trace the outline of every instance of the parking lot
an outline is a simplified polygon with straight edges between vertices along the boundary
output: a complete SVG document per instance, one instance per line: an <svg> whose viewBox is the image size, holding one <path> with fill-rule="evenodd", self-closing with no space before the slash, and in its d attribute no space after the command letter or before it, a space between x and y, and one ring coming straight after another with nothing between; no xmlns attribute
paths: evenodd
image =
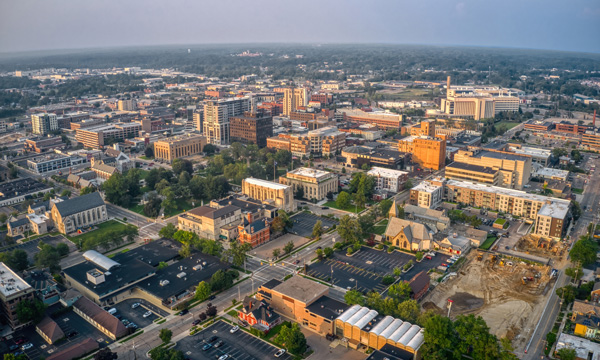
<svg viewBox="0 0 600 360"><path fill-rule="evenodd" d="M413 260L414 264L413 268L406 273L401 274L401 280L408 280L421 271L427 271L432 268L436 268L449 259L450 255L438 253L431 260L425 259L419 263L415 262L415 257L409 254L397 251L389 254L385 251L379 251L363 246L359 252L350 257L343 253L338 251L334 252L332 258L312 264L307 268L307 274L324 281L330 282L333 269L333 284L345 288L355 288L364 293L371 291L383 292L387 286L381 283L383 276L393 274L393 268L402 268L408 261Z"/></svg>
<svg viewBox="0 0 600 360"><path fill-rule="evenodd" d="M135 323L139 328L143 328L151 324L154 320L168 315L164 310L160 309L156 306L149 303L149 302L142 299L128 299L112 306L118 311L114 316L121 315L121 321L126 320ZM133 303L139 303L140 307L132 308ZM149 311L153 313L147 317L142 316Z"/></svg>
<svg viewBox="0 0 600 360"><path fill-rule="evenodd" d="M206 329L192 336L188 336L177 342L176 349L182 351L186 357L195 360L213 360L225 354L236 360L254 360L275 358L274 354L280 349L260 339L247 333L241 329L232 334L228 331L233 327L224 321L219 321ZM204 352L202 348L211 336L216 336L225 343L218 348L212 347ZM293 359L288 353L286 353L278 359Z"/></svg>
<svg viewBox="0 0 600 360"><path fill-rule="evenodd" d="M337 225L339 223L337 221L329 218L320 217L316 215L303 212L300 212L292 217L291 218L292 224L292 228L290 232L303 237L311 237L314 226L320 219L324 232L330 229L333 225Z"/></svg>

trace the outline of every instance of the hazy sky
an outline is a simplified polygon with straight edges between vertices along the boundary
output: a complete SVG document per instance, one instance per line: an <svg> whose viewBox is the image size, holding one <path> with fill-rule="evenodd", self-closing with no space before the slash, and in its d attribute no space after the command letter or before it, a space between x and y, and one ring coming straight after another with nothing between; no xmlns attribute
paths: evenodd
<svg viewBox="0 0 600 360"><path fill-rule="evenodd" d="M46 49L86 48L144 45L269 42L322 43L382 43L468 45L566 50L573 51L600 52L600 0L327 0L162 0L0 0L0 52L9 52Z"/></svg>

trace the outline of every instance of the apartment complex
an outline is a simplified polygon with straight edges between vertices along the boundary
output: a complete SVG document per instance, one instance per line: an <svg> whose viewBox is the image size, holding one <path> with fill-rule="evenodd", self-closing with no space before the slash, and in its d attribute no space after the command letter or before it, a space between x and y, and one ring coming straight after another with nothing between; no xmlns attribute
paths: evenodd
<svg viewBox="0 0 600 360"><path fill-rule="evenodd" d="M392 129L398 130L401 128L403 121L403 115L385 112L367 112L362 110L348 109L341 109L336 111L335 115L336 119L361 124L372 124L376 125L380 128L387 130Z"/></svg>
<svg viewBox="0 0 600 360"><path fill-rule="evenodd" d="M461 181L468 181L491 185L495 186L499 186L500 182L500 171L497 169L467 163L457 162L453 162L445 167L445 175L446 179L458 180Z"/></svg>
<svg viewBox="0 0 600 360"><path fill-rule="evenodd" d="M57 118L57 115L53 113L37 113L31 115L32 129L33 134L45 135L51 132L59 129Z"/></svg>
<svg viewBox="0 0 600 360"><path fill-rule="evenodd" d="M207 141L211 144L222 145L230 143L230 118L241 115L251 110L251 98L247 97L235 98L209 101L204 105L203 118L201 122L203 129L203 135L207 137Z"/></svg>
<svg viewBox="0 0 600 360"><path fill-rule="evenodd" d="M207 140L205 136L199 135L188 134L169 138L157 141L154 144L154 154L155 158L165 160L170 162L178 158L197 154L201 153L204 147L207 143Z"/></svg>
<svg viewBox="0 0 600 360"><path fill-rule="evenodd" d="M409 204L424 208L433 209L437 208L442 202L444 195L444 189L442 184L438 181L423 181L416 186L410 189L410 197Z"/></svg>
<svg viewBox="0 0 600 360"><path fill-rule="evenodd" d="M105 125L76 129L76 140L86 148L101 149L110 143L122 141L139 136L141 129L141 124L136 122L132 122L128 123L117 123Z"/></svg>
<svg viewBox="0 0 600 360"><path fill-rule="evenodd" d="M308 104L309 96L308 89L304 88L284 88L283 107L283 116L290 116L291 113L295 111L300 107L304 107Z"/></svg>
<svg viewBox="0 0 600 360"><path fill-rule="evenodd" d="M267 138L266 146L271 149L280 150L284 150L291 151L291 144L290 137L291 136L282 134L276 137L271 137Z"/></svg>
<svg viewBox="0 0 600 360"><path fill-rule="evenodd" d="M376 189L386 191L397 193L403 190L405 184L408 179L408 172L390 169L378 167L372 167L370 171L367 172L367 175L373 176L376 180Z"/></svg>
<svg viewBox="0 0 600 360"><path fill-rule="evenodd" d="M124 100L119 100L117 106L118 110L121 111L135 111L137 107L137 103L136 100L132 99L128 99Z"/></svg>
<svg viewBox="0 0 600 360"><path fill-rule="evenodd" d="M286 185L291 186L294 192L296 192L298 188L302 188L304 192L304 198L311 199L321 200L325 198L328 192L337 193L339 183L337 174L315 169L302 167L292 171L288 171L286 175L279 178L280 183Z"/></svg>
<svg viewBox="0 0 600 360"><path fill-rule="evenodd" d="M267 146L267 139L273 135L273 126L272 117L266 111L262 110L257 112L246 112L242 115L236 116L230 118L230 138L231 142L238 142L246 144L256 144L261 148Z"/></svg>
<svg viewBox="0 0 600 360"><path fill-rule="evenodd" d="M590 130L591 131L587 131L580 136L582 136L581 141L581 145L585 147L590 150L597 152L600 152L600 133L595 132Z"/></svg>
<svg viewBox="0 0 600 360"><path fill-rule="evenodd" d="M521 189L528 183L531 176L532 166L532 160L531 156L521 155L508 152L494 151L486 151L480 148L471 148L468 150L460 150L453 156L456 163L465 163L493 169L498 170L499 174L498 186L505 187L511 189ZM478 175L483 177L483 173Z"/></svg>
<svg viewBox="0 0 600 360"><path fill-rule="evenodd" d="M312 154L314 156L332 156L341 151L344 147L346 143L346 134L340 131L335 127L325 127L320 129L312 130L303 134L281 134L277 137L271 137L267 139L267 147L275 149L281 149L290 151L293 155L301 158L308 157Z"/></svg>
<svg viewBox="0 0 600 360"><path fill-rule="evenodd" d="M453 180L448 180L445 185L445 196L448 201L500 211L535 221L535 234L555 238L561 238L566 230L570 216L570 201L561 199L532 194L517 190Z"/></svg>
<svg viewBox="0 0 600 360"><path fill-rule="evenodd" d="M433 138L436 136L436 129L435 122L433 121L421 121L419 124L415 125L410 128L410 135L415 137L420 136L425 136Z"/></svg>
<svg viewBox="0 0 600 360"><path fill-rule="evenodd" d="M412 162L419 165L422 167L435 170L439 170L443 168L445 164L446 154L446 140L436 138L427 136L421 136L417 137L413 136L408 136L398 141L398 150L401 152L412 153Z"/></svg>
<svg viewBox="0 0 600 360"><path fill-rule="evenodd" d="M247 178L242 181L242 193L250 197L272 205L287 212L292 212L296 210L296 205L293 198L294 194L291 186L289 186L273 182L254 178Z"/></svg>
<svg viewBox="0 0 600 360"><path fill-rule="evenodd" d="M70 234L82 228L86 228L104 222L108 220L108 215L104 201L98 192L94 192L89 194L58 202L52 202L50 211L52 220L56 229L63 234Z"/></svg>
<svg viewBox="0 0 600 360"><path fill-rule="evenodd" d="M201 206L190 210L178 216L178 229L196 233L199 237L217 241L221 235L221 228L231 225L236 227L242 219L242 213L239 207L231 205L227 205L220 208L215 208L207 206Z"/></svg>
<svg viewBox="0 0 600 360"><path fill-rule="evenodd" d="M17 312L17 306L21 301L32 300L34 296L34 289L18 275L4 263L0 261L0 306L1 314L7 324L14 330L20 329L29 324L25 323L21 323L18 319Z"/></svg>

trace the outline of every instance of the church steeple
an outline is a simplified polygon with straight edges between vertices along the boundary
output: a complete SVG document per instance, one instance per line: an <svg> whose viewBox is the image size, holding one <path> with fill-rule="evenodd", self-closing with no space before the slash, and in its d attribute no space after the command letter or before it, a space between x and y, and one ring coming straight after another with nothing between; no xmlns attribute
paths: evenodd
<svg viewBox="0 0 600 360"><path fill-rule="evenodd" d="M396 203L396 200L394 199L391 207L389 211L389 215L388 216L389 218L394 217L398 217L398 207Z"/></svg>

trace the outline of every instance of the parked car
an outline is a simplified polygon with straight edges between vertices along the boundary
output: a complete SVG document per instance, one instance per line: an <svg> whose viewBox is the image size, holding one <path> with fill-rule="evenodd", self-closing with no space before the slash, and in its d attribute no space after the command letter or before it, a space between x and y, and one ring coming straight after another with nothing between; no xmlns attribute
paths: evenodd
<svg viewBox="0 0 600 360"><path fill-rule="evenodd" d="M22 337L17 337L19 338L15 339L15 343L18 345L19 345L26 343L28 340L26 338Z"/></svg>
<svg viewBox="0 0 600 360"><path fill-rule="evenodd" d="M223 340L218 340L218 341L214 343L214 347L217 348L218 348L224 344Z"/></svg>
<svg viewBox="0 0 600 360"><path fill-rule="evenodd" d="M17 350L19 347L19 345L15 344L14 344L10 346L9 349L11 351Z"/></svg>
<svg viewBox="0 0 600 360"><path fill-rule="evenodd" d="M146 318L152 315L152 312L150 311L148 311L144 313L143 316L145 318Z"/></svg>
<svg viewBox="0 0 600 360"><path fill-rule="evenodd" d="M210 295L212 296L209 296L208 300L213 300L217 297L214 295Z"/></svg>
<svg viewBox="0 0 600 360"><path fill-rule="evenodd" d="M120 320L122 319L122 315L120 314L118 314L114 316L116 317L116 318Z"/></svg>
<svg viewBox="0 0 600 360"><path fill-rule="evenodd" d="M234 327L230 329L230 333L234 333L238 331L239 330L239 326L235 325L237 326L234 326Z"/></svg>
<svg viewBox="0 0 600 360"><path fill-rule="evenodd" d="M137 329L138 327L135 323L131 322L133 323L129 323L127 326L127 328L132 328Z"/></svg>
<svg viewBox="0 0 600 360"><path fill-rule="evenodd" d="M328 207L324 206L326 207L321 207L322 210L327 210L330 208Z"/></svg>
<svg viewBox="0 0 600 360"><path fill-rule="evenodd" d="M430 260L433 258L429 255L427 255L426 254L425 259Z"/></svg>
<svg viewBox="0 0 600 360"><path fill-rule="evenodd" d="M195 326L201 323L201 320L197 319L193 321L192 324L194 326Z"/></svg>
<svg viewBox="0 0 600 360"><path fill-rule="evenodd" d="M189 310L185 309L183 310L181 310L179 314L181 316L185 315L189 313Z"/></svg>
<svg viewBox="0 0 600 360"><path fill-rule="evenodd" d="M31 343L26 343L28 344L24 344L22 347L22 350L27 350L33 348L33 344Z"/></svg>
<svg viewBox="0 0 600 360"><path fill-rule="evenodd" d="M217 340L219 338L216 336L212 336L212 337L208 339L208 342L212 343L213 342Z"/></svg>
<svg viewBox="0 0 600 360"><path fill-rule="evenodd" d="M131 308L134 309L140 306L142 304L138 303L133 303L135 304L132 304Z"/></svg>
<svg viewBox="0 0 600 360"><path fill-rule="evenodd" d="M229 355L227 354L226 354L222 355L222 356L217 359L219 360L225 360L229 358Z"/></svg>
<svg viewBox="0 0 600 360"><path fill-rule="evenodd" d="M212 348L212 344L210 343L206 343L202 346L202 350L205 351L210 350L208 349Z"/></svg>
<svg viewBox="0 0 600 360"><path fill-rule="evenodd" d="M79 334L77 333L79 332L72 330L74 331L69 332L67 335L68 338L71 338Z"/></svg>
<svg viewBox="0 0 600 360"><path fill-rule="evenodd" d="M281 349L275 353L274 355L277 359L278 358L282 356L286 353L286 350L285 349Z"/></svg>

